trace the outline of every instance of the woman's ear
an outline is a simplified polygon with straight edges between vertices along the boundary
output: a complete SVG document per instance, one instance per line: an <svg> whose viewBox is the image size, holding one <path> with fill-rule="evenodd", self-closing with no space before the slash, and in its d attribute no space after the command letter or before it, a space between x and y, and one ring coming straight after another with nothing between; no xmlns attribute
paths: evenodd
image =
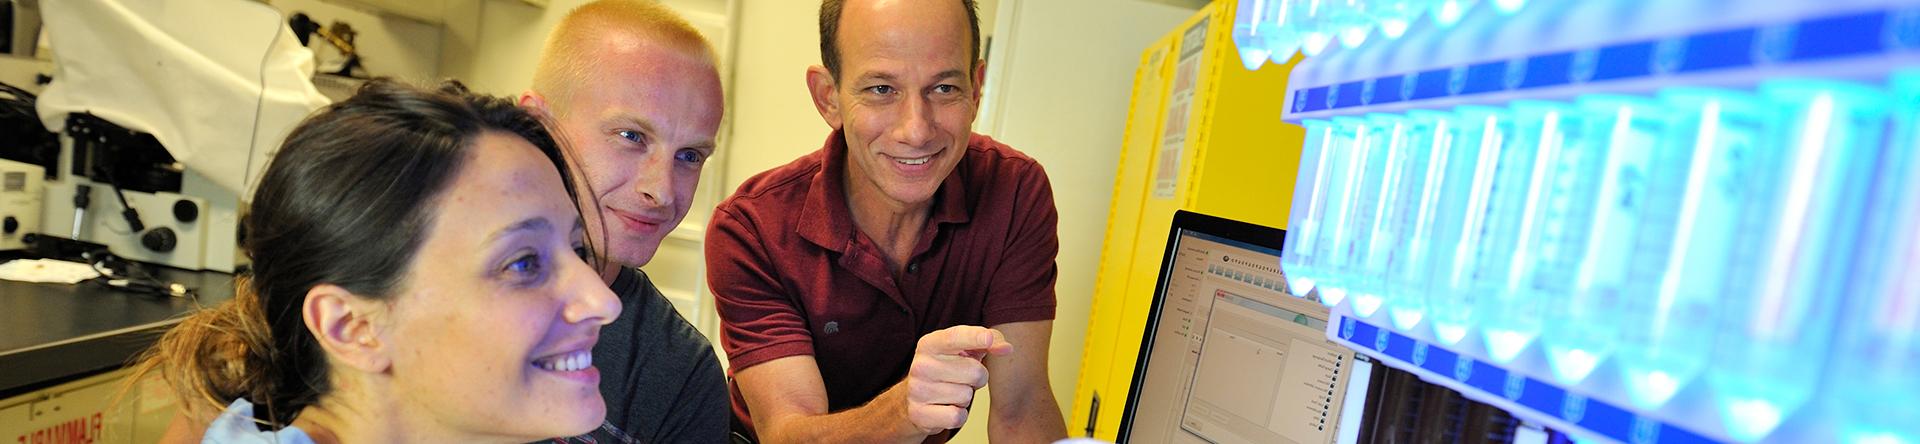
<svg viewBox="0 0 1920 444"><path fill-rule="evenodd" d="M376 304L335 285L323 284L310 289L303 303L302 312L305 325L332 360L344 365L369 373L382 373L389 369L391 361L377 325L371 315Z"/></svg>

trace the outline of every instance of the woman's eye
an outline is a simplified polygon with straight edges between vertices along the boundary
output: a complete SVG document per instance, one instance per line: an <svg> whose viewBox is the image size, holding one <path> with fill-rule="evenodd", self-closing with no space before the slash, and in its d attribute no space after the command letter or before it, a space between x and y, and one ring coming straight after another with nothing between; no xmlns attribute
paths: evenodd
<svg viewBox="0 0 1920 444"><path fill-rule="evenodd" d="M542 270L542 266L539 256L532 254L527 254L516 259L506 265L505 271L519 275L538 275Z"/></svg>
<svg viewBox="0 0 1920 444"><path fill-rule="evenodd" d="M584 261L591 261L591 251L584 245L575 245L573 250L577 257L578 257Z"/></svg>

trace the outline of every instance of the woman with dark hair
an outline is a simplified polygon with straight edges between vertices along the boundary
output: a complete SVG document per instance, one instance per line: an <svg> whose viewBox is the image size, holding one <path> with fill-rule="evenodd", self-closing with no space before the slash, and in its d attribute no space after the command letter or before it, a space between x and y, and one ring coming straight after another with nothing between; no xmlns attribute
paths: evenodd
<svg viewBox="0 0 1920 444"><path fill-rule="evenodd" d="M590 353L601 326L617 317L621 305L596 273L598 261L586 240L576 190L560 147L539 121L506 99L474 95L452 82L432 92L387 81L372 81L348 99L319 111L292 131L263 176L244 222L252 270L238 279L235 299L191 317L167 333L139 364L138 373L158 372L179 397L192 423L207 424L205 439L214 442L519 442L586 433L601 425L605 411Z"/></svg>

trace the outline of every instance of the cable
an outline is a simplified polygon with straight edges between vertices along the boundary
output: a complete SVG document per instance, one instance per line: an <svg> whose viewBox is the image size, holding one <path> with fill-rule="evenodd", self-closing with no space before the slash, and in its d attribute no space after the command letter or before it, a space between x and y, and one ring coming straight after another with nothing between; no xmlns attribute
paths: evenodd
<svg viewBox="0 0 1920 444"><path fill-rule="evenodd" d="M138 211L129 204L124 192L117 179L117 174L109 174L109 177L114 178L109 184L111 187L123 208L122 214L128 223L131 231L134 233L139 233L144 231L145 227L140 219Z"/></svg>
<svg viewBox="0 0 1920 444"><path fill-rule="evenodd" d="M94 250L82 254L91 268L102 275L95 280L108 287L124 291L180 298L188 298L198 304L197 290L180 283L163 280L144 270L137 264L118 257L106 250ZM123 273L116 271L110 262L120 262L127 271Z"/></svg>

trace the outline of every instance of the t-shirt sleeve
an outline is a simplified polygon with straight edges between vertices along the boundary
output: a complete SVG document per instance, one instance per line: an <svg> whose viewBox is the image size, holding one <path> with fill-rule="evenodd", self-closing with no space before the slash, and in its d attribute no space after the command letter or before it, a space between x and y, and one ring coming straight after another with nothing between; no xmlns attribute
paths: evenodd
<svg viewBox="0 0 1920 444"><path fill-rule="evenodd" d="M716 298L716 306L721 324L721 341L734 371L779 358L814 354L812 339L804 317L794 300L781 284L766 243L755 225L730 205L723 204L716 212L708 230L705 248L709 285Z"/></svg>
<svg viewBox="0 0 1920 444"><path fill-rule="evenodd" d="M1058 272L1056 258L1059 250L1058 215L1049 181L1043 169L1036 163L1029 161L1013 172L1018 175L1014 182L1016 189L1008 195L1016 196L1012 227L1005 251L1005 257L989 283L984 322L987 327L1009 323L1054 319L1056 302L1055 284Z"/></svg>

